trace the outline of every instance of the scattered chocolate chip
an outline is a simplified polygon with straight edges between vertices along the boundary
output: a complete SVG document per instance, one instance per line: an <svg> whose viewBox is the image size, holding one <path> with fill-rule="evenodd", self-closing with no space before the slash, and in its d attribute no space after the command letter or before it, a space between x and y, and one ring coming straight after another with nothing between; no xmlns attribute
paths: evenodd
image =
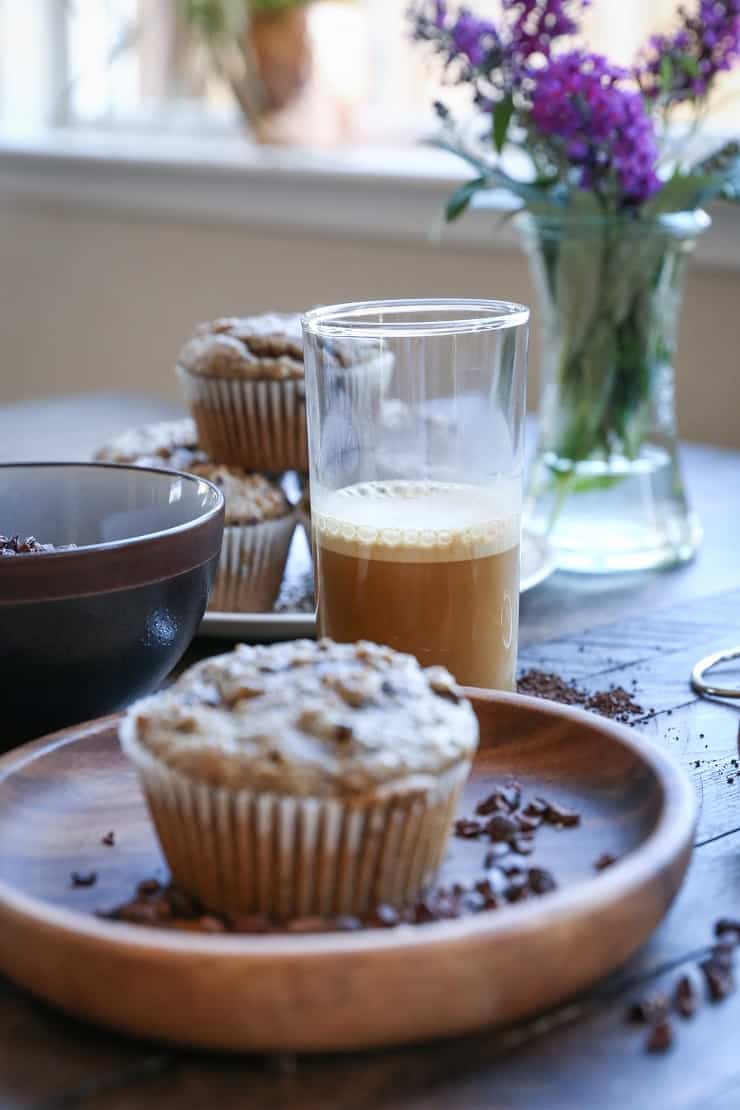
<svg viewBox="0 0 740 1110"><path fill-rule="evenodd" d="M607 852L602 854L596 861L594 865L595 869L600 871L608 868L617 862L617 857Z"/></svg>
<svg viewBox="0 0 740 1110"><path fill-rule="evenodd" d="M545 822L552 825L567 828L574 827L580 825L581 818L579 814L564 807L548 802L544 799L537 799L546 805L546 809L544 815Z"/></svg>
<svg viewBox="0 0 740 1110"><path fill-rule="evenodd" d="M73 870L70 877L71 881L71 887L78 888L92 887L97 881L97 872L93 871L86 873L81 873Z"/></svg>
<svg viewBox="0 0 740 1110"><path fill-rule="evenodd" d="M548 809L548 803L539 800L535 800L528 803L523 812L526 817L544 819L546 813Z"/></svg>
<svg viewBox="0 0 740 1110"><path fill-rule="evenodd" d="M734 992L735 986L734 979L731 968L726 967L711 957L699 964L700 969L704 975L711 1002L721 1001Z"/></svg>
<svg viewBox="0 0 740 1110"><path fill-rule="evenodd" d="M106 846L110 846L111 847L115 845L115 834L113 830L111 830L101 838L101 843Z"/></svg>
<svg viewBox="0 0 740 1110"><path fill-rule="evenodd" d="M140 882L137 887L137 894L146 896L161 893L162 885L158 880L152 878Z"/></svg>
<svg viewBox="0 0 740 1110"><path fill-rule="evenodd" d="M634 701L630 693L621 686L612 686L609 690L590 693L578 688L572 678L567 681L556 674L533 669L520 676L516 687L520 693L556 701L564 704L577 705L606 717L625 723L632 718L644 715L644 709Z"/></svg>
<svg viewBox="0 0 740 1110"><path fill-rule="evenodd" d="M728 935L732 935L736 938L736 942L740 942L740 920L727 918L722 918L716 922L714 928L715 936L720 937L724 937Z"/></svg>
<svg viewBox="0 0 740 1110"><path fill-rule="evenodd" d="M534 893L540 895L551 892L558 887L551 873L541 868L531 868L529 871L529 884Z"/></svg>
<svg viewBox="0 0 740 1110"><path fill-rule="evenodd" d="M628 1011L628 1020L638 1023L647 1023L656 1024L663 1020L668 1012L668 1001L665 995L659 993L642 998L632 1003Z"/></svg>
<svg viewBox="0 0 740 1110"><path fill-rule="evenodd" d="M668 1051L672 1046L674 1037L671 1023L666 1018L656 1024L651 1030L647 1038L645 1046L647 1052L656 1054Z"/></svg>
<svg viewBox="0 0 740 1110"><path fill-rule="evenodd" d="M466 839L473 839L478 837L483 831L483 826L480 822L473 819L461 818L456 821L454 827L454 834L459 837Z"/></svg>
<svg viewBox="0 0 740 1110"><path fill-rule="evenodd" d="M695 988L691 978L687 975L683 975L678 981L674 995L674 1007L680 1016L687 1019L693 1017L697 1011L699 1002Z"/></svg>
<svg viewBox="0 0 740 1110"><path fill-rule="evenodd" d="M490 819L485 827L485 831L493 843L507 841L515 837L518 831L518 826L516 822L510 818L497 814Z"/></svg>

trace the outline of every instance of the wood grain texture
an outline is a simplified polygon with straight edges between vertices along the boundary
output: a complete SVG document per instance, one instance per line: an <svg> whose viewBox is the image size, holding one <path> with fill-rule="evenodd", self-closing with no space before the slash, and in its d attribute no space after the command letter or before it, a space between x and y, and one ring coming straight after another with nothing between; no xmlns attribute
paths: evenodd
<svg viewBox="0 0 740 1110"><path fill-rule="evenodd" d="M620 964L646 940L669 905L684 874L693 833L695 809L692 788L673 763L625 729L576 710L509 695L475 696L482 742L460 813L472 814L478 801L513 774L529 797L544 795L581 813L581 826L572 830L540 829L530 863L553 870L560 886L554 894L491 913L433 925L307 937L211 937L149 929L101 920L94 914L128 899L141 879L164 871L135 775L119 750L115 722L73 729L0 761L0 966L17 981L72 1012L138 1034L225 1049L296 1050L343 1049L434 1038L519 1019L566 998ZM453 840L441 878L442 885L484 876L485 844ZM95 870L99 878L93 887L73 887L69 875ZM606 851L619 859L608 871L596 872L595 861ZM116 830L114 847L101 843L108 828Z"/></svg>
<svg viewBox="0 0 740 1110"><path fill-rule="evenodd" d="M688 445L682 455L689 491L705 525L705 542L695 562L674 572L594 579L558 574L523 600L521 615L522 664L546 660L565 677L585 677L599 690L624 681L626 667L639 682L638 699L649 710L660 691L671 690L660 711L637 723L637 731L675 756L692 775L701 802L696 847L686 880L671 911L640 954L603 985L542 1016L499 1031L390 1051L324 1057L227 1057L175 1051L106 1033L43 1005L5 979L0 979L0 1106L6 1110L200 1110L209 1105L225 1110L444 1110L593 1110L674 1110L735 1110L740 1104L740 1058L737 1047L740 995L718 1006L706 1006L694 1021L680 1024L675 1051L656 1059L643 1053L643 1032L624 1024L625 1009L634 996L672 979L660 976L663 967L690 967L711 939L712 923L720 916L740 916L740 778L735 780L739 708L696 699L689 687L685 661L705 643L714 650L731 637L740 642L740 517L733 508L740 482L740 454ZM146 414L123 409L117 398L89 397L81 430L76 402L34 402L0 408L0 456L71 458L69 446L96 424L108 435ZM194 654L224 650L223 642L198 643Z"/></svg>

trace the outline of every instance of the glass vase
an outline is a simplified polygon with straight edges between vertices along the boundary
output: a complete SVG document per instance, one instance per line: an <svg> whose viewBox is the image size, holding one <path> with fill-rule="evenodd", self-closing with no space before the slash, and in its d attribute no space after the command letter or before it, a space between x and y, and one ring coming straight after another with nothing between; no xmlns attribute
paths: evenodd
<svg viewBox="0 0 740 1110"><path fill-rule="evenodd" d="M689 509L679 465L673 365L685 267L697 237L711 222L703 211L668 214L649 222L626 217L580 218L522 214L518 219L530 260L540 306L543 346L538 442L529 470L524 518L529 529L551 541L561 568L578 572L603 573L666 567L692 558L702 537L698 519Z"/></svg>

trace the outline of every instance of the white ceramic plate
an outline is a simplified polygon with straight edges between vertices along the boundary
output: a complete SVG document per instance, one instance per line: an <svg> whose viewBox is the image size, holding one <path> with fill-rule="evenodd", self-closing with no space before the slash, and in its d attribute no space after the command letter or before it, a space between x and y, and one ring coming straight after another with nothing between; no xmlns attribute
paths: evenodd
<svg viewBox="0 0 740 1110"><path fill-rule="evenodd" d="M314 636L316 628L314 613L294 611L284 611L261 613L208 611L199 629L199 635L228 639L241 639L268 642ZM541 583L555 571L554 553L545 540L525 532L522 537L521 552L521 573L520 592L525 593ZM310 555L303 527L299 526L296 530L289 557L281 597L284 604L289 600L291 595L299 596L311 579Z"/></svg>

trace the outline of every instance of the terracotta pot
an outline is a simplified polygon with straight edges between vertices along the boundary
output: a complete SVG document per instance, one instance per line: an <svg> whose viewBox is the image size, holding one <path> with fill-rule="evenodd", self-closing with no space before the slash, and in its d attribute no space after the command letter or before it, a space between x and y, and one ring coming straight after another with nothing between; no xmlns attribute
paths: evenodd
<svg viewBox="0 0 740 1110"><path fill-rule="evenodd" d="M247 57L251 54L264 92L265 109L278 110L287 106L298 96L308 81L311 71L312 55L306 6L298 6L274 13L254 15L245 32L245 41L243 48Z"/></svg>

